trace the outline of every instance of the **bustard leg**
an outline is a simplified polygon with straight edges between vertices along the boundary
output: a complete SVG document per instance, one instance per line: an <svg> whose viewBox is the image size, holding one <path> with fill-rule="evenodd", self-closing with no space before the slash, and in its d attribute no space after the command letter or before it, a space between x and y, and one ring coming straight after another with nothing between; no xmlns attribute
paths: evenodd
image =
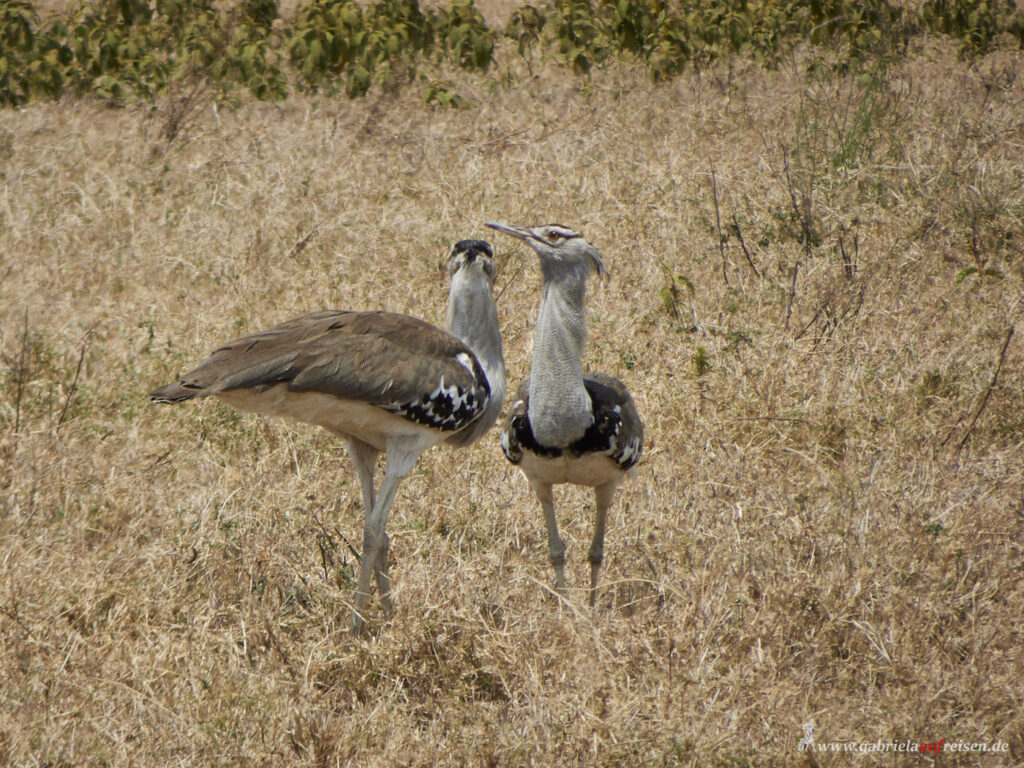
<svg viewBox="0 0 1024 768"><path fill-rule="evenodd" d="M355 466L356 472L361 485L364 505L364 515L369 515L374 506L375 497L374 478L374 471L380 452L372 446L360 440L353 438L346 438L346 445L347 451Z"/></svg>
<svg viewBox="0 0 1024 768"><path fill-rule="evenodd" d="M594 534L588 554L588 558L591 566L591 582L589 600L591 607L595 605L596 595L599 573L603 560L603 544L605 532L607 512L613 501L619 481L614 481L595 487L596 517Z"/></svg>
<svg viewBox="0 0 1024 768"><path fill-rule="evenodd" d="M531 481L534 491L542 506L547 531L549 551L549 558L555 570L555 586L559 594L565 595L564 565L565 561L564 545L559 535L557 522L554 511L553 502L552 484L539 481Z"/></svg>
<svg viewBox="0 0 1024 768"><path fill-rule="evenodd" d="M399 484L418 458L420 452L389 446L385 476L372 508L367 514L364 524L364 543L356 595L356 611L352 619L352 630L357 633L361 630L364 622L363 615L369 596L371 574L375 577L384 611L391 611L387 565L389 538L386 532L387 517Z"/></svg>

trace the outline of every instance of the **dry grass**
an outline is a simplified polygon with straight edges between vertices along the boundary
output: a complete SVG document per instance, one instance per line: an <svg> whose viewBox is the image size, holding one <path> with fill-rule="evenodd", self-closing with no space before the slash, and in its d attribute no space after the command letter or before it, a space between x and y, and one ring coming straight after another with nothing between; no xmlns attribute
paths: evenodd
<svg viewBox="0 0 1024 768"><path fill-rule="evenodd" d="M971 68L934 49L887 73L877 109L856 132L841 117L866 102L862 86L836 78L809 84L790 66L773 75L740 66L654 88L632 71L606 71L584 86L556 70L517 84L502 63L492 78L458 79L463 110L430 110L412 92L357 101L300 99L206 116L165 152L158 115L76 102L0 112L0 669L0 762L21 766L146 765L827 765L838 759L796 752L802 725L813 720L819 741L1006 741L1011 751L1000 756L946 754L942 765L1024 765L1024 450L1024 332L1003 343L1021 316L1024 110L1020 60L994 57ZM229 338L317 308L384 308L443 322L445 246L456 238L489 236L486 219L576 224L602 249L613 277L590 294L587 368L619 374L634 390L651 441L638 480L623 488L610 525L600 610L585 609L590 494L567 488L558 497L574 601L560 607L552 597L542 518L526 483L504 461L493 433L473 453L430 452L401 488L392 511L394 615L373 614L369 638L346 632L354 559L345 542L361 540L360 493L341 446L318 430L236 414L216 403L151 408L145 394ZM527 373L539 279L530 253L493 237L500 256L499 307L513 385ZM848 763L902 765L918 760L864 755Z"/></svg>

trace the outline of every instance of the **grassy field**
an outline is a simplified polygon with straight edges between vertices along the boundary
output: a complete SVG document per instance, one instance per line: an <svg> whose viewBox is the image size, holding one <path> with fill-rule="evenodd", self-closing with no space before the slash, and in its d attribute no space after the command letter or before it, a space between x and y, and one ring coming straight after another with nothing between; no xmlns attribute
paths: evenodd
<svg viewBox="0 0 1024 768"><path fill-rule="evenodd" d="M922 755L797 751L807 724L820 742L1007 743L1002 754L944 752L937 765L1024 766L1024 328L1020 327L1024 274L1024 85L1020 55L1000 53L968 65L937 44L859 77L807 74L811 53L770 73L740 62L652 87L640 73L614 66L587 81L506 55L488 77L449 73L465 100L461 110L430 109L414 91L205 110L169 144L162 135L170 105L118 109L76 100L0 111L0 764L21 766L648 765L718 766L919 765ZM540 282L534 254L482 227L493 218L527 225L556 221L580 229L601 249L611 277L589 292L587 368L617 374L632 388L649 441L638 479L624 486L610 520L599 609L586 607L591 493L566 487L556 496L572 588L568 605L553 599L542 516L527 483L502 457L495 430L470 452L431 451L401 487L390 517L394 614L384 617L374 601L365 638L347 632L362 497L341 444L315 428L240 415L216 402L157 407L146 396L228 339L319 308L388 309L444 322L446 248L458 238L485 237L497 246L498 301L512 386L527 375Z"/></svg>

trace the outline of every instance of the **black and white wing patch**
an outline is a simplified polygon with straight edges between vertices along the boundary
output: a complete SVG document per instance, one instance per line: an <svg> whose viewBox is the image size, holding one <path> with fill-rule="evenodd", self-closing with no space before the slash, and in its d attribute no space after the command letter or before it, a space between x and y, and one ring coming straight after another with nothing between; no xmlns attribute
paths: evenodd
<svg viewBox="0 0 1024 768"><path fill-rule="evenodd" d="M441 373L437 386L431 391L411 400L381 403L379 407L417 423L443 431L454 431L463 429L477 419L485 411L490 399L490 387L486 376L475 356L468 352L459 352L455 360L471 374L470 378L463 375L456 377L454 381L447 382L445 373Z"/></svg>
<svg viewBox="0 0 1024 768"><path fill-rule="evenodd" d="M502 449L510 463L519 464L524 452L554 459L565 454L575 457L598 453L608 455L624 472L639 462L643 448L643 426L631 397L622 382L612 377L601 374L589 374L584 377L584 385L591 399L594 422L580 438L565 448L552 447L539 444L534 436L528 417L528 381L523 384L501 436Z"/></svg>
<svg viewBox="0 0 1024 768"><path fill-rule="evenodd" d="M518 464L522 458L524 441L528 444L536 444L530 427L527 415L527 409L529 385L529 378L521 386L517 394L516 401L512 404L510 413L500 435L500 441L502 449L507 459L514 464Z"/></svg>

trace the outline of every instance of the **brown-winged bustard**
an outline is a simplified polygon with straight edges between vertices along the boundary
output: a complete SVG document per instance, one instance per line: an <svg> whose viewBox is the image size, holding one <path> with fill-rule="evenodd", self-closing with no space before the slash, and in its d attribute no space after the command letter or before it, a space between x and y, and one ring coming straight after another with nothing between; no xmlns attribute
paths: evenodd
<svg viewBox="0 0 1024 768"><path fill-rule="evenodd" d="M354 632L362 628L373 576L385 610L390 609L386 521L399 483L424 451L441 442L460 447L474 443L496 422L505 396L505 368L497 314L492 292L494 269L492 246L481 240L461 240L452 247L449 263L450 285L446 332L418 318L386 312L319 311L226 344L177 381L152 391L151 400L164 404L213 395L239 410L289 418L320 426L344 440L360 481L365 509L364 537L352 623ZM374 485L374 468L381 452L386 454L385 475L378 490Z"/></svg>

